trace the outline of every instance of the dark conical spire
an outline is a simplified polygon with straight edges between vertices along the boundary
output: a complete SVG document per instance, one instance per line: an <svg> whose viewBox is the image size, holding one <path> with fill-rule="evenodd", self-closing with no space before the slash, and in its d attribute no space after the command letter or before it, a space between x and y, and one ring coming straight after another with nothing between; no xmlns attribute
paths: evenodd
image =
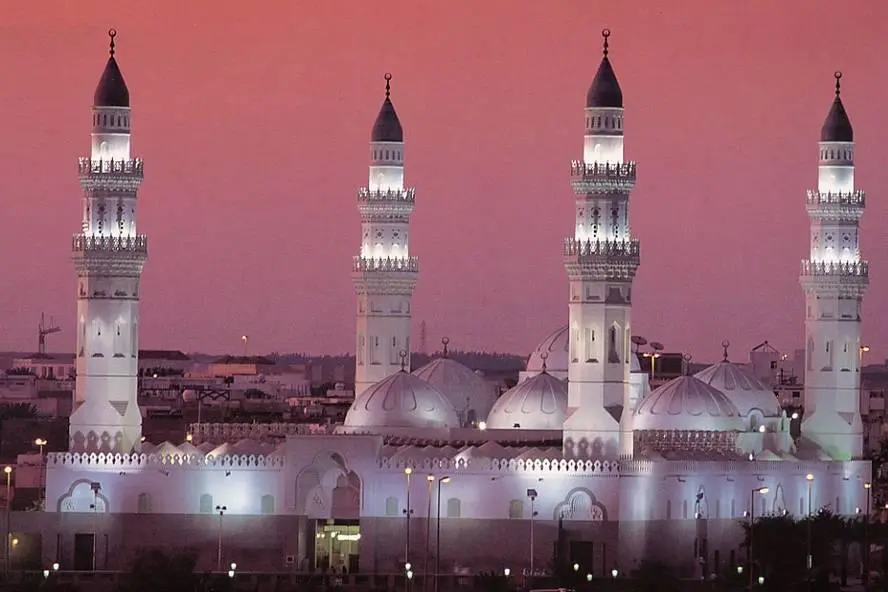
<svg viewBox="0 0 888 592"><path fill-rule="evenodd" d="M129 92L115 57L115 38L117 34L116 29L110 29L108 33L110 38L109 58L94 94L94 106L119 107L130 107Z"/></svg>
<svg viewBox="0 0 888 592"><path fill-rule="evenodd" d="M821 130L820 142L853 142L853 129L850 121L841 99L841 83L842 73L838 71L834 75L836 80L835 97L829 112Z"/></svg>
<svg viewBox="0 0 888 592"><path fill-rule="evenodd" d="M386 92L385 99L373 126L371 134L371 142L403 142L403 132L402 127L390 97L391 88L390 86L391 74L385 73L386 87Z"/></svg>
<svg viewBox="0 0 888 592"><path fill-rule="evenodd" d="M586 108L602 107L623 108L622 92L615 73L608 57L609 50L608 41L610 30L605 28L602 32L603 40L603 57L587 95Z"/></svg>

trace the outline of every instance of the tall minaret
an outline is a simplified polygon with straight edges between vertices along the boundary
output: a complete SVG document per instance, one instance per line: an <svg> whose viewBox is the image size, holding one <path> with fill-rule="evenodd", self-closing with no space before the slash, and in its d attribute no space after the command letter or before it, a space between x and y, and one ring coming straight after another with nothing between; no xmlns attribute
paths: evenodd
<svg viewBox="0 0 888 592"><path fill-rule="evenodd" d="M630 388L629 384L631 346L630 338L631 288L639 262L639 242L631 237L629 222L629 195L636 180L636 164L623 159L623 99L621 90L608 56L609 31L605 29L602 61L586 97L584 159L571 164L571 179L576 201L576 219L574 236L564 240L564 260L570 284L569 309L569 415L564 425L564 454L569 457L612 457L632 455Z"/></svg>
<svg viewBox="0 0 888 592"><path fill-rule="evenodd" d="M805 408L802 435L815 443L836 459L858 458L862 455L863 433L859 407L861 347L861 303L868 281L868 264L860 258L859 237L859 222L865 207L865 193L855 189L853 129L840 97L841 72L836 72L835 99L820 132L818 189L807 191L807 209L811 222L810 259L803 260L800 280L806 296L806 337Z"/></svg>
<svg viewBox="0 0 888 592"><path fill-rule="evenodd" d="M386 74L385 98L371 132L369 177L368 186L358 191L358 207L361 215L362 233L360 255L354 258L352 275L357 294L356 397L373 384L401 370L402 366L401 351L406 353L405 364L409 370L411 323L411 300L418 274L418 259L409 255L408 242L409 219L414 207L414 189L404 187L404 152L403 131L391 99L390 74Z"/></svg>
<svg viewBox="0 0 888 592"><path fill-rule="evenodd" d="M129 92L115 58L115 32L112 28L109 58L95 92L92 111L92 147L90 157L79 159L80 183L84 191L82 229L73 239L73 258L78 278L76 383L75 408L70 418L69 441L71 452L128 452L140 449L142 421L137 402L139 280L147 255L147 238L136 231L136 195L143 178L143 162L130 155L130 132L131 118Z"/></svg>

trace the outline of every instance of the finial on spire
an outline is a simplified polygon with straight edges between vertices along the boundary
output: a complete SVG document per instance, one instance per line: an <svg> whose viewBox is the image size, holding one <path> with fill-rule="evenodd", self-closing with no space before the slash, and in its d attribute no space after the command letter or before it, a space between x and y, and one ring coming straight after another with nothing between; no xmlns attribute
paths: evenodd
<svg viewBox="0 0 888 592"><path fill-rule="evenodd" d="M689 354L684 354L682 357L682 376L689 376L690 362L693 357Z"/></svg>
<svg viewBox="0 0 888 592"><path fill-rule="evenodd" d="M390 73L386 73L384 76L386 83L386 88L385 86L386 94L386 99L390 99L390 82L392 78L392 76Z"/></svg>
<svg viewBox="0 0 888 592"><path fill-rule="evenodd" d="M727 362L729 358L728 355L728 349L730 346L730 342L727 340L723 340L721 344L721 345L723 349L723 362Z"/></svg>
<svg viewBox="0 0 888 592"><path fill-rule="evenodd" d="M840 95L841 87L840 81L842 77L842 72L837 70L834 74L834 75L836 82L836 88L835 92L837 99Z"/></svg>
<svg viewBox="0 0 888 592"><path fill-rule="evenodd" d="M612 32L607 28L602 29L603 45L603 56L606 58L608 55L609 49L608 38Z"/></svg>
<svg viewBox="0 0 888 592"><path fill-rule="evenodd" d="M541 361L542 359L542 364L541 373L547 373L547 359L549 356L548 352L542 352L540 355Z"/></svg>
<svg viewBox="0 0 888 592"><path fill-rule="evenodd" d="M448 345L450 341L449 337L444 336L441 341L443 348L443 357L447 358L449 354L448 347Z"/></svg>
<svg viewBox="0 0 888 592"><path fill-rule="evenodd" d="M401 359L401 372L406 372L407 358L408 354L406 350L400 350L399 355Z"/></svg>
<svg viewBox="0 0 888 592"><path fill-rule="evenodd" d="M117 35L117 31L115 28L111 28L108 33L110 40L110 45L109 43L110 48L109 52L111 57L114 57L115 53L115 38Z"/></svg>

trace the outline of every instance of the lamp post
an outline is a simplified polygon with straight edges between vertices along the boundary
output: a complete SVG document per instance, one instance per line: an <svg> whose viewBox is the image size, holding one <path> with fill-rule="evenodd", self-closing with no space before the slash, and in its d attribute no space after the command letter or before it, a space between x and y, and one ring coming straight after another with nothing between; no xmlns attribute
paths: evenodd
<svg viewBox="0 0 888 592"><path fill-rule="evenodd" d="M534 553L535 549L534 540L534 523L536 514L535 507L535 500L538 494L535 489L527 489L526 494L530 501L531 506L530 525L530 539L529 562L530 568L529 575L532 579L534 572Z"/></svg>
<svg viewBox="0 0 888 592"><path fill-rule="evenodd" d="M92 553L92 570L97 571L97 549L98 527L97 523L98 507L98 495L102 488L100 482L91 482L90 487L93 494L94 498L91 508L93 512L93 530Z"/></svg>
<svg viewBox="0 0 888 592"><path fill-rule="evenodd" d="M428 490L427 507L426 534L426 543L425 547L423 590L428 591L429 571L430 536L431 530L431 517L432 499L433 493L432 489L436 478L433 474L428 474L427 479Z"/></svg>
<svg viewBox="0 0 888 592"><path fill-rule="evenodd" d="M866 495L866 508L864 530L864 552L863 556L864 562L864 569L862 578L864 589L868 588L870 567L869 562L870 551L869 534L869 528L871 508L871 482L865 482L864 487Z"/></svg>
<svg viewBox="0 0 888 592"><path fill-rule="evenodd" d="M40 467L39 490L38 502L40 509L43 509L43 500L45 488L45 471L44 452L44 448L47 444L47 440L41 438L37 438L34 443L39 447L40 459Z"/></svg>
<svg viewBox="0 0 888 592"><path fill-rule="evenodd" d="M410 483L413 470L411 467L405 467L404 472L406 479L406 507L405 511L406 519L406 533L405 546L404 563L406 566L409 562L410 548L410 518L412 512L410 502Z"/></svg>
<svg viewBox="0 0 888 592"><path fill-rule="evenodd" d="M247 335L242 335L241 339L243 343L244 353L244 358L247 358L248 354L248 339L249 339Z"/></svg>
<svg viewBox="0 0 888 592"><path fill-rule="evenodd" d="M767 494L769 490L768 486L751 489L750 502L751 502L750 515L749 548L749 584L750 590L752 590L753 584L753 575L755 570L753 568L755 560L753 552L754 532L755 510L755 494L758 493L762 495Z"/></svg>
<svg viewBox="0 0 888 592"><path fill-rule="evenodd" d="M217 553L217 571L222 572L222 557L223 519L224 514L227 510L227 506L223 505L217 505L214 509L218 512L219 518L218 540Z"/></svg>
<svg viewBox="0 0 888 592"><path fill-rule="evenodd" d="M810 589L811 581L811 571L813 567L812 544L812 522L813 518L812 501L812 487L814 480L814 474L808 473L806 477L808 488L808 511L806 535L806 544L807 550L806 559L806 563L808 586Z"/></svg>
<svg viewBox="0 0 888 592"><path fill-rule="evenodd" d="M450 481L450 476L444 476L437 479L437 501L436 524L436 545L435 568L435 582L434 591L438 592L439 588L440 558L441 553L440 548L440 536L441 514L441 485Z"/></svg>
<svg viewBox="0 0 888 592"><path fill-rule="evenodd" d="M3 469L6 475L6 497L5 520L5 573L9 573L10 561L10 513L11 491L11 476L13 470L11 466L7 466Z"/></svg>

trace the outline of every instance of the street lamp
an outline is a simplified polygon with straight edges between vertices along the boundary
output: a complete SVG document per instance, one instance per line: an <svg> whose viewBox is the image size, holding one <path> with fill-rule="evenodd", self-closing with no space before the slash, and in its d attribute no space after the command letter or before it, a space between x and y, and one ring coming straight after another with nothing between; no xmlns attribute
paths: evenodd
<svg viewBox="0 0 888 592"><path fill-rule="evenodd" d="M534 574L534 553L535 549L534 540L534 522L536 514L535 507L535 500L539 494L535 489L527 489L526 494L530 501L531 506L530 525L530 577L532 578Z"/></svg>
<svg viewBox="0 0 888 592"><path fill-rule="evenodd" d="M427 506L426 533L426 539L423 578L423 589L427 592L429 577L429 557L430 551L431 513L433 492L432 489L436 479L433 474L428 474L426 478L428 487Z"/></svg>
<svg viewBox="0 0 888 592"><path fill-rule="evenodd" d="M48 442L42 438L37 438L34 443L39 447L40 459L40 482L38 502L40 508L42 509L43 505L43 498L45 487L45 473L44 448Z"/></svg>
<svg viewBox="0 0 888 592"><path fill-rule="evenodd" d="M435 569L435 592L438 592L439 588L440 558L441 553L440 548L440 535L441 513L441 485L450 481L450 476L444 476L437 479L437 502L436 525L436 546Z"/></svg>
<svg viewBox="0 0 888 592"><path fill-rule="evenodd" d="M613 578L617 578L619 574L619 572L617 568L613 568L611 571L611 574Z"/></svg>
<svg viewBox="0 0 888 592"><path fill-rule="evenodd" d="M864 482L864 487L866 495L865 519L864 540L864 564L863 581L864 589L868 588L870 567L869 563L870 553L869 532L869 528L871 508L871 482Z"/></svg>
<svg viewBox="0 0 888 592"><path fill-rule="evenodd" d="M248 336L246 335L242 335L241 339L243 343L244 351L244 357L245 359L248 355Z"/></svg>
<svg viewBox="0 0 888 592"><path fill-rule="evenodd" d="M405 511L406 519L406 535L404 561L405 565L409 565L410 545L410 519L412 511L410 503L410 482L413 471L412 467L405 467L404 472L406 479L406 507Z"/></svg>
<svg viewBox="0 0 888 592"><path fill-rule="evenodd" d="M222 549L223 527L223 518L224 514L227 510L227 506L223 505L217 505L214 509L218 512L219 518L218 540L217 553L217 571L222 572Z"/></svg>
<svg viewBox="0 0 888 592"><path fill-rule="evenodd" d="M808 509L806 541L807 551L806 563L808 572L808 579L810 585L810 571L813 567L812 546L812 522L813 518L812 501L812 488L814 480L814 475L810 473L805 476L808 487Z"/></svg>
<svg viewBox="0 0 888 592"><path fill-rule="evenodd" d="M10 516L11 494L11 477L13 470L11 466L7 466L3 469L6 476L6 497L5 520L5 573L8 574L10 566Z"/></svg>
<svg viewBox="0 0 888 592"><path fill-rule="evenodd" d="M750 519L749 542L749 585L751 591L753 584L753 577L754 571L753 567L755 562L753 551L755 511L755 494L758 493L765 496L769 491L769 487L759 487L751 490L750 499Z"/></svg>

